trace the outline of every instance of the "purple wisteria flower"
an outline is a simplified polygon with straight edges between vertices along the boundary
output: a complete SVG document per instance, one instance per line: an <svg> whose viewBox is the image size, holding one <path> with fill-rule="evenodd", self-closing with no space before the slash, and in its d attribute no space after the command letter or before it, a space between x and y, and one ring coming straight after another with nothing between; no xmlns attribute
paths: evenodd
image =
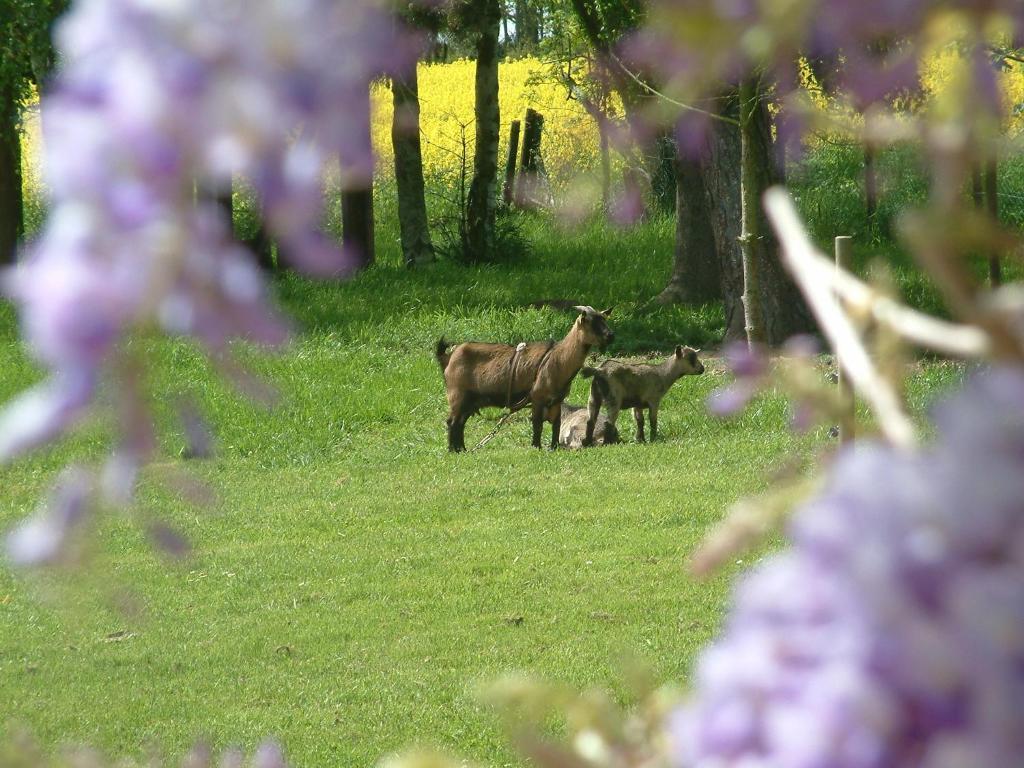
<svg viewBox="0 0 1024 768"><path fill-rule="evenodd" d="M769 371L768 351L759 345L750 346L745 342L732 342L723 351L726 362L737 379L728 385L714 390L707 399L707 409L715 416L726 417L738 414L760 390Z"/></svg>
<svg viewBox="0 0 1024 768"><path fill-rule="evenodd" d="M1024 373L998 369L979 376L937 412L938 435L933 446L917 455L870 444L840 456L824 493L798 511L791 524L792 548L767 560L741 582L723 635L699 660L692 699L671 720L674 763L687 768L778 766L785 768L1000 768L1024 763Z"/></svg>
<svg viewBox="0 0 1024 768"><path fill-rule="evenodd" d="M298 267L317 274L343 274L351 263L320 231L323 173L328 160L340 158L344 178L367 178L372 172L366 93L372 79L415 60L415 41L401 30L389 5L373 0L77 0L56 31L63 69L42 104L46 177L52 211L41 237L25 252L19 265L0 276L0 286L19 306L23 335L34 355L51 372L47 381L14 401L0 416L0 463L55 438L90 410L101 380L113 387L113 401L124 407L124 433L116 456L103 472L109 496L120 501L130 496L137 468L151 453L152 441L135 366L122 353L122 341L132 330L153 328L198 339L227 371L226 350L232 338L279 345L288 335L288 326L268 301L265 281L250 254L236 240L212 195L230 190L233 177L245 176L257 190L268 229Z"/></svg>

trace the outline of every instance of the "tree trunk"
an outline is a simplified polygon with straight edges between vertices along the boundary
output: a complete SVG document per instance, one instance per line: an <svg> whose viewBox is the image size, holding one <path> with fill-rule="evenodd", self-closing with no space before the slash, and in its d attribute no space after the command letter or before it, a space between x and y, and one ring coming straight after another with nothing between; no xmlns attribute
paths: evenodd
<svg viewBox="0 0 1024 768"><path fill-rule="evenodd" d="M261 215L254 237L245 243L256 256L258 265L266 272L271 273L277 270L288 259L281 251L280 244L278 247L277 260L275 264L273 249L273 242L266 230L264 222Z"/></svg>
<svg viewBox="0 0 1024 768"><path fill-rule="evenodd" d="M724 342L735 342L746 339L743 308L741 298L743 291L742 257L740 250L740 176L741 154L740 133L734 124L716 121L710 133L708 150L702 167L709 221L715 242L725 320ZM734 98L727 101L724 113L731 118L738 115Z"/></svg>
<svg viewBox="0 0 1024 768"><path fill-rule="evenodd" d="M539 44L540 36L539 11L529 0L516 0L515 5L516 37L516 46L524 51L532 50Z"/></svg>
<svg viewBox="0 0 1024 768"><path fill-rule="evenodd" d="M667 286L658 297L660 304L675 303L701 304L721 297L720 267L716 252L716 244L708 208L701 160L679 155L675 160L676 216L675 254L672 275Z"/></svg>
<svg viewBox="0 0 1024 768"><path fill-rule="evenodd" d="M993 226L997 225L999 220L998 185L998 157L994 154L986 163L984 182L986 203ZM1000 255L997 251L989 255L989 277L990 287L995 288L999 287L1002 281Z"/></svg>
<svg viewBox="0 0 1024 768"><path fill-rule="evenodd" d="M865 207L866 215L869 226L873 225L877 213L878 191L876 164L876 149L873 143L869 142L864 145L864 173L865 195Z"/></svg>
<svg viewBox="0 0 1024 768"><path fill-rule="evenodd" d="M811 332L815 327L811 314L799 290L782 265L779 253L779 244L765 214L761 203L764 193L769 187L780 183L775 158L770 116L765 98L759 97L754 105L752 129L752 164L757 176L756 185L757 232L760 236L756 244L760 290L760 300L765 342L775 347L793 335Z"/></svg>
<svg viewBox="0 0 1024 768"><path fill-rule="evenodd" d="M754 116L759 95L756 81L748 79L741 84L739 89L740 109L741 162L741 228L740 241L742 257L744 290L742 297L747 341L751 346L765 342L764 320L761 303L760 270L758 255L759 221L758 211L761 192L761 179L758 171L755 145L758 139Z"/></svg>
<svg viewBox="0 0 1024 768"><path fill-rule="evenodd" d="M721 291L725 316L725 341L740 341L746 338L742 294L744 289L740 235L741 212L740 169L742 164L740 132L734 124L716 121L711 131L703 171L709 218L718 256ZM758 230L762 235L755 250L760 281L760 294L766 343L779 344L791 335L813 329L808 310L798 290L785 272L778 258L778 245L761 209L760 198L762 191L774 181L775 167L769 119L766 106L758 101L753 114L752 158L758 175ZM726 100L723 115L734 118L738 116L737 99Z"/></svg>
<svg viewBox="0 0 1024 768"><path fill-rule="evenodd" d="M479 0L475 4L479 25L475 81L475 121L476 136L474 154L474 170L467 201L467 257L472 261L484 261L492 257L494 251L497 166L500 120L498 96L499 89L498 72L498 37L500 14L498 0Z"/></svg>
<svg viewBox="0 0 1024 768"><path fill-rule="evenodd" d="M372 172L347 181L341 192L342 246L353 259L356 271L366 268L373 264L375 259L374 236L373 185ZM372 146L369 119L365 125L366 133L362 140L368 152ZM370 93L367 87L365 98L364 114L370 115Z"/></svg>
<svg viewBox="0 0 1024 768"><path fill-rule="evenodd" d="M431 262L435 257L430 235L426 206L420 133L417 65L414 62L405 76L397 76L392 79L394 110L392 137L401 243L404 263L410 267Z"/></svg>
<svg viewBox="0 0 1024 768"><path fill-rule="evenodd" d="M676 166L676 159L677 149L676 144L670 132L663 132L658 135L651 146L653 153L648 156L648 173L651 180L651 191L653 202L657 210L666 214L674 214L677 197L677 191L676 187L678 170Z"/></svg>
<svg viewBox="0 0 1024 768"><path fill-rule="evenodd" d="M24 220L24 211L21 166L21 143L18 125L18 110L8 88L4 88L0 93L0 264L14 263L18 244L23 234Z"/></svg>
<svg viewBox="0 0 1024 768"><path fill-rule="evenodd" d="M341 191L342 243L346 251L354 260L356 270L364 269L373 264L375 258L374 245L374 218L372 189L360 188Z"/></svg>
<svg viewBox="0 0 1024 768"><path fill-rule="evenodd" d="M233 185L229 185L228 189L216 194L215 198L217 202L224 214L228 229L229 236L234 236L233 220L234 211L233 204Z"/></svg>
<svg viewBox="0 0 1024 768"><path fill-rule="evenodd" d="M601 194L602 210L605 215L608 212L611 198L611 162L609 144L608 129L605 121L598 120L600 160L601 164Z"/></svg>

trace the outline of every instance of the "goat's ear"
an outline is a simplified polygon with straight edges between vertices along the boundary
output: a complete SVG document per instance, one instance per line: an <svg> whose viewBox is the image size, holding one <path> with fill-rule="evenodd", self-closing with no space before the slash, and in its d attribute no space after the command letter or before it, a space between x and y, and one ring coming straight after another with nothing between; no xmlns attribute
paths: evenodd
<svg viewBox="0 0 1024 768"><path fill-rule="evenodd" d="M604 310L599 314L601 314L606 317L609 317L612 313L614 307L608 307L610 308Z"/></svg>
<svg viewBox="0 0 1024 768"><path fill-rule="evenodd" d="M676 346L675 351L675 356L678 357L682 357L683 355L683 348L680 346Z"/></svg>

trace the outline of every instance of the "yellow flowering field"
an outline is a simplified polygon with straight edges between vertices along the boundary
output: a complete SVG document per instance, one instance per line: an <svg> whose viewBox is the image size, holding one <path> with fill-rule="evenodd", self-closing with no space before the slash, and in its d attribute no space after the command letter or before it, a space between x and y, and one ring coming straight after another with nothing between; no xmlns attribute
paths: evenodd
<svg viewBox="0 0 1024 768"><path fill-rule="evenodd" d="M544 165L554 184L559 186L575 173L596 168L599 163L599 138L596 124L576 101L568 100L565 88L553 82L530 83L531 76L544 73L544 65L534 57L502 62L499 67L499 97L501 128L499 167L503 170L506 157L509 128L513 119L522 120L528 106L540 112L545 119L541 149ZM467 165L471 170L474 132L474 61L460 60L445 64L419 64L419 81L424 169L427 177L456 176L460 167L462 126L466 127ZM382 175L390 176L393 161L390 132L393 111L390 89L385 83L374 87L372 133Z"/></svg>
<svg viewBox="0 0 1024 768"><path fill-rule="evenodd" d="M969 77L971 64L955 46L946 45L924 60L921 73L921 82L934 107L942 112L945 100L963 98L965 88L972 88L973 78ZM998 72L996 81L1002 97L1005 116L1003 130L1008 136L1015 137L1024 129L1024 110L1024 94L1024 65L1016 62L1009 67Z"/></svg>
<svg viewBox="0 0 1024 768"><path fill-rule="evenodd" d="M543 161L555 190L562 190L575 175L595 170L599 164L599 139L596 125L577 101L567 99L565 88L554 82L543 82L544 65L537 59L528 57L504 62L499 66L501 130L498 171L504 170L510 121L523 118L528 106L545 115L542 148ZM462 132L464 125L468 168L472 167L474 94L474 61L461 60L443 64L420 63L419 73L424 166L427 178L457 180L460 165ZM945 46L926 59L922 72L922 84L941 109L942 99L955 90L958 71L965 63L955 47ZM391 178L393 163L391 140L392 99L389 86L383 82L373 87L372 139L379 158L379 175L382 180ZM40 139L35 104L26 111L23 156L24 184L28 199L38 201L42 187L39 160ZM1014 114L1015 107L1024 103L1024 66L1017 65L997 75L1008 116L1004 128L1011 137L1024 130L1024 113ZM819 109L830 109L827 100L814 93L810 94ZM613 152L613 163L619 161Z"/></svg>

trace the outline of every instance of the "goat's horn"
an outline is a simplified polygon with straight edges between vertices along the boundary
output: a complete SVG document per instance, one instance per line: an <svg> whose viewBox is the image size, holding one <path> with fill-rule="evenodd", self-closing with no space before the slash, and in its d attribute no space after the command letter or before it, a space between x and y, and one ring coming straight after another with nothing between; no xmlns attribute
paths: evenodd
<svg viewBox="0 0 1024 768"><path fill-rule="evenodd" d="M591 315L597 313L591 306L587 305L575 305L574 309L582 313Z"/></svg>

